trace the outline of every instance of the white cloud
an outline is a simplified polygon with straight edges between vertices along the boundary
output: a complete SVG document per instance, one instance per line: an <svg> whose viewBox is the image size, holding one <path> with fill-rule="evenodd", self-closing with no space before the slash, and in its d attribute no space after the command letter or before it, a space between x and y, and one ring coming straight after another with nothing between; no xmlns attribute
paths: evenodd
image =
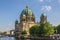
<svg viewBox="0 0 60 40"><path fill-rule="evenodd" d="M53 0L38 0L41 2L51 2L55 0Z"/></svg>
<svg viewBox="0 0 60 40"><path fill-rule="evenodd" d="M45 0L40 0L38 1L43 2Z"/></svg>
<svg viewBox="0 0 60 40"><path fill-rule="evenodd" d="M40 10L49 11L53 8L50 6L45 5L47 6L42 6L42 9Z"/></svg>
<svg viewBox="0 0 60 40"><path fill-rule="evenodd" d="M48 2L54 1L52 0L45 0Z"/></svg>

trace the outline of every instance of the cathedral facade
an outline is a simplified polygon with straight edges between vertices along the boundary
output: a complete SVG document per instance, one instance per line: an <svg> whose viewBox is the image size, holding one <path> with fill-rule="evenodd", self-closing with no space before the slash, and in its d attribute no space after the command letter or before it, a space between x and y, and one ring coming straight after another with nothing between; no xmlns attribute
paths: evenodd
<svg viewBox="0 0 60 40"><path fill-rule="evenodd" d="M19 23L17 19L15 22L15 30L16 34L20 34L22 31L26 30L28 36L29 34L29 30L32 26L37 25L39 24L36 22L35 21L35 16L31 9L27 6L26 7L26 8L22 10L21 14L20 15L20 21ZM47 21L47 17L43 12L40 18L41 21L38 23L45 23Z"/></svg>

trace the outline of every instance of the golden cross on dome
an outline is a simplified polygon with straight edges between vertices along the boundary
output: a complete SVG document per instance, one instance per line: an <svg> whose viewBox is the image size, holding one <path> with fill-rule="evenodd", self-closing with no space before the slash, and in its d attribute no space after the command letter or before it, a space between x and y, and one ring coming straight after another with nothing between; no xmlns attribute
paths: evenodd
<svg viewBox="0 0 60 40"><path fill-rule="evenodd" d="M26 8L28 8L28 3L26 3Z"/></svg>

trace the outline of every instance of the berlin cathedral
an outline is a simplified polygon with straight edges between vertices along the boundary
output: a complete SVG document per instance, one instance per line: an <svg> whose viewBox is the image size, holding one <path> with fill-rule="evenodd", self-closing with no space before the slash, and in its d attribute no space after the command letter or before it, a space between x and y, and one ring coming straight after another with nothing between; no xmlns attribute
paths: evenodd
<svg viewBox="0 0 60 40"><path fill-rule="evenodd" d="M45 13L42 13L40 18L40 22L36 22L35 20L35 16L31 9L27 6L26 7L26 8L22 10L21 14L20 15L20 21L19 23L17 19L15 22L15 30L16 34L20 33L25 30L26 30L27 34L28 36L29 34L29 28L30 28L35 25L39 25L38 24L47 22L47 17Z"/></svg>

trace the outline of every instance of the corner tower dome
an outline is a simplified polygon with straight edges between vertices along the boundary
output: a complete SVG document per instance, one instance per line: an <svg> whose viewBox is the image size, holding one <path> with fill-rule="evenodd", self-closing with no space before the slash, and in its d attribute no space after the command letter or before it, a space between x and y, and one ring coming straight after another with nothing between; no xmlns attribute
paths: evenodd
<svg viewBox="0 0 60 40"><path fill-rule="evenodd" d="M45 13L42 13L40 18L41 22L40 20L41 23L46 23L47 21L47 17Z"/></svg>
<svg viewBox="0 0 60 40"><path fill-rule="evenodd" d="M46 16L45 12L44 14L43 12L41 16Z"/></svg>
<svg viewBox="0 0 60 40"><path fill-rule="evenodd" d="M20 17L20 20L24 18L26 18L24 19L28 21L28 18L31 22L33 18L35 21L35 17L32 11L28 6L27 4L26 7L26 8L22 10Z"/></svg>

